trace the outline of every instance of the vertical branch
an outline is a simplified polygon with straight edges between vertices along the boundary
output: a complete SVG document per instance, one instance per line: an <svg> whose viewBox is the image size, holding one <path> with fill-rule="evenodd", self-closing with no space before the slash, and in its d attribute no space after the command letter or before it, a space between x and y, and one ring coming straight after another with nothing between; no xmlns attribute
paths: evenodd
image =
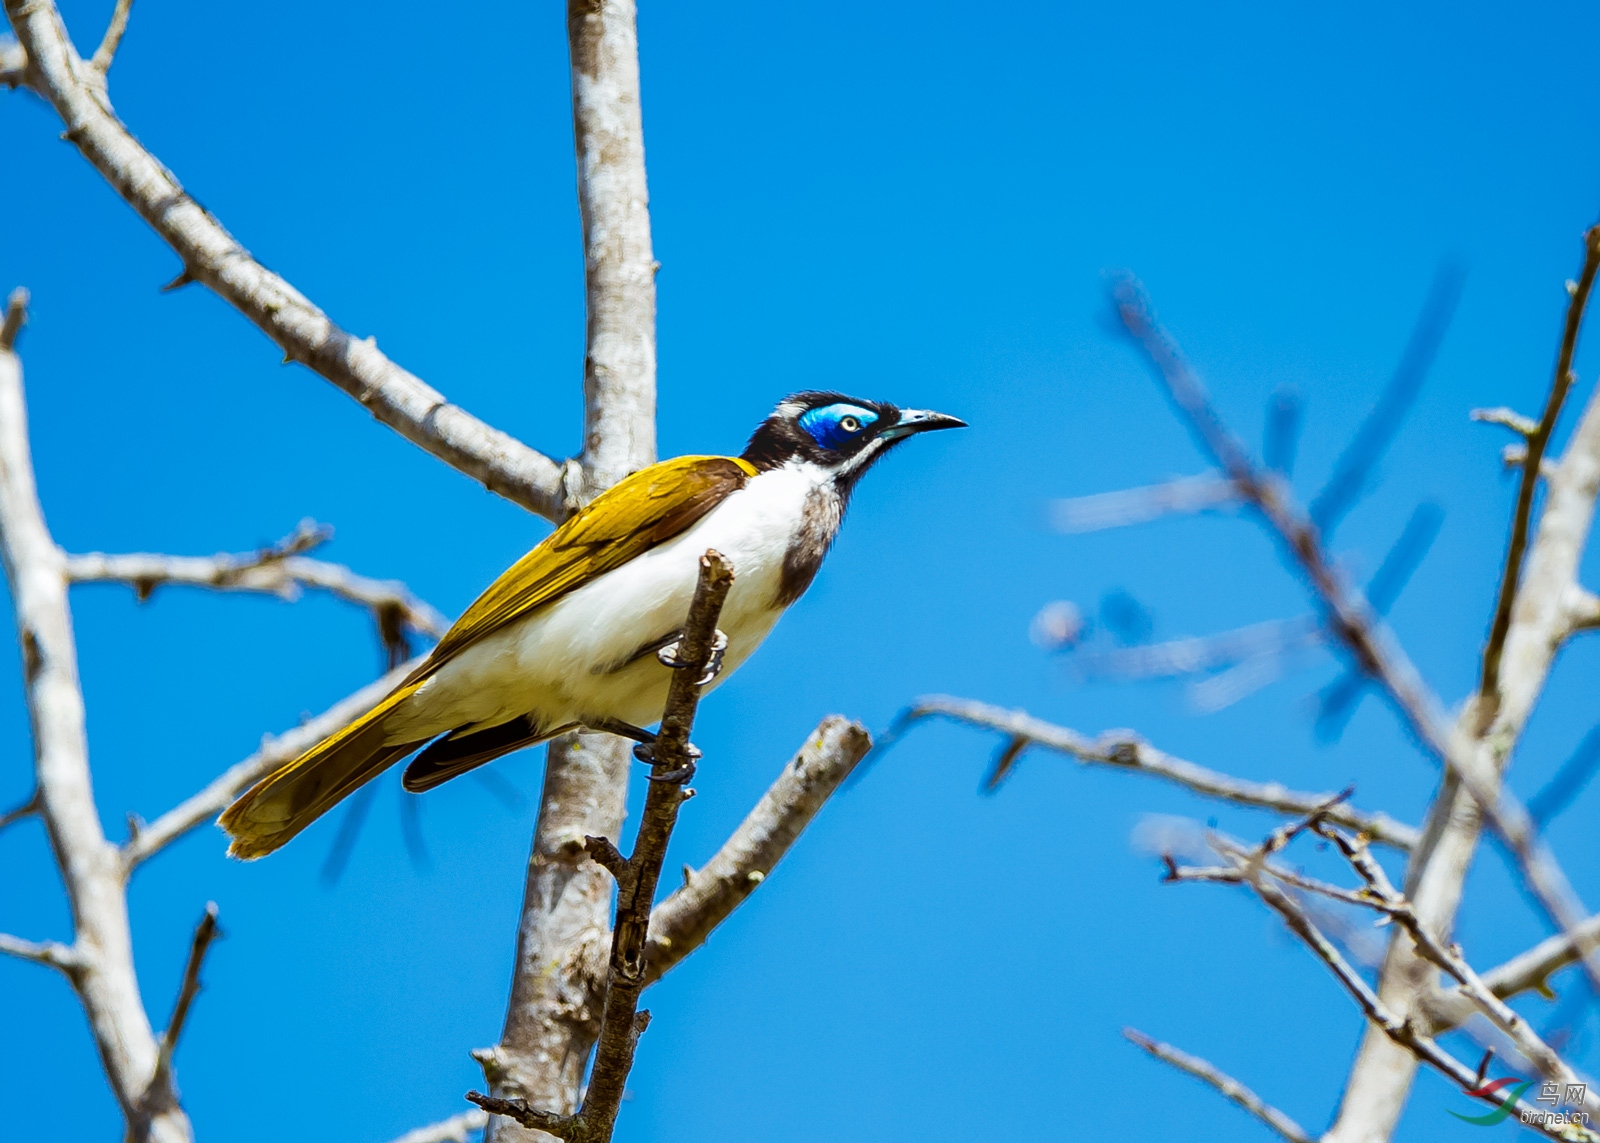
<svg viewBox="0 0 1600 1143"><path fill-rule="evenodd" d="M567 14L580 204L584 243L587 290L587 342L585 362L585 434L579 487L573 490L569 476L569 498L581 503L655 459L656 296L643 138L635 6L633 0L569 0Z"/></svg>
<svg viewBox="0 0 1600 1143"><path fill-rule="evenodd" d="M655 461L655 288L643 143L634 0L570 0L568 11L577 169L586 268L585 440L581 461L567 465L566 492L569 505L583 504L619 479ZM586 1061L600 1033L612 877L584 855L585 835L619 837L623 826L632 745L613 736L586 733L557 740L549 748L541 804L528 869L508 1013L499 1045L476 1053L493 1094L567 1112L575 1107ZM549 1137L493 1116L484 1143L524 1143Z"/></svg>
<svg viewBox="0 0 1600 1143"><path fill-rule="evenodd" d="M683 785L693 775L696 750L688 743L707 667L712 660L717 621L734 578L731 566L718 552L708 550L701 559L697 586L679 644L659 734L653 745L651 781L632 856L625 860L610 839L592 836L585 839L586 852L617 877L618 894L596 1057L581 1109L574 1115L538 1107L528 1101L469 1092L467 1098L493 1114L573 1143L606 1143L610 1141L639 1038L649 1025L650 1014L637 1008L640 995L650 981L646 961L646 943L656 889L680 806L694 793Z"/></svg>
<svg viewBox="0 0 1600 1143"><path fill-rule="evenodd" d="M26 292L14 292L0 336L0 555L12 592L34 748L39 809L67 894L75 930L73 981L89 1021L103 1067L128 1122L128 1138L136 1143L188 1143L190 1126L166 1077L158 1077L159 1046L141 1001L134 967L122 864L117 847L107 841L94 803L83 708L63 557L48 530L37 495L28 436L21 364L13 346L25 312Z"/></svg>

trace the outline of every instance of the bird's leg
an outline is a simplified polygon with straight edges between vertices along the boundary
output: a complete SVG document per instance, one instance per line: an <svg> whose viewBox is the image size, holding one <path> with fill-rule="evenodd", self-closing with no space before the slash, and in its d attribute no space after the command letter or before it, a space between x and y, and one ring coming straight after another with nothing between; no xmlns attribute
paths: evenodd
<svg viewBox="0 0 1600 1143"><path fill-rule="evenodd" d="M586 724L592 729L632 739L636 742L633 752L636 759L648 765L655 765L655 744L658 737L655 732L618 720L606 719L591 722ZM659 775L651 775L650 780L681 784L687 782L695 773L695 760L704 755L694 744L686 744L685 753L688 759L687 765Z"/></svg>
<svg viewBox="0 0 1600 1143"><path fill-rule="evenodd" d="M717 678L721 672L729 638L719 629L715 631L710 655L703 676L694 684L700 687L707 686ZM673 669L679 669L687 665L677 659L680 643L679 638L674 640L657 650L657 658L664 665Z"/></svg>

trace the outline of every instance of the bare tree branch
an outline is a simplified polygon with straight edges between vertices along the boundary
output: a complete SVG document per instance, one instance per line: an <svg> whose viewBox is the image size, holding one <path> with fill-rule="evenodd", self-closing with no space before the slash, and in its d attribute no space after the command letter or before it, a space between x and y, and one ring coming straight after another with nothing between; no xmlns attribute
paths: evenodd
<svg viewBox="0 0 1600 1143"><path fill-rule="evenodd" d="M1558 927L1568 931L1588 914L1560 867L1533 827L1526 809L1500 784L1500 771L1520 724L1498 738L1485 733L1495 712L1478 704L1476 735L1453 732L1444 719L1442 707L1407 656L1381 624L1363 596L1346 582L1323 550L1316 529L1289 497L1287 486L1273 474L1257 468L1210 403L1209 397L1170 336L1157 323L1140 285L1124 278L1113 289L1118 311L1129 333L1148 355L1156 373L1202 443L1274 531L1298 565L1327 613L1327 622L1364 670L1383 687L1418 739L1444 763L1476 801L1510 849L1533 896ZM1600 965L1585 961L1586 970L1600 987ZM1549 666L1546 655L1539 675Z"/></svg>
<svg viewBox="0 0 1600 1143"><path fill-rule="evenodd" d="M374 579L356 574L347 567L302 555L331 537L331 530L304 520L296 531L274 546L252 553L189 557L143 553L112 555L101 553L67 556L66 570L72 583L113 582L131 585L142 601L163 585L183 585L217 590L268 594L292 602L305 588L320 590L381 615L393 612L405 626L437 640L448 627L448 621L430 605L414 596L402 582Z"/></svg>
<svg viewBox="0 0 1600 1143"><path fill-rule="evenodd" d="M1257 1118L1290 1143L1314 1143L1314 1138L1284 1113L1267 1104L1251 1090L1207 1061L1149 1037L1128 1026L1122 1030L1124 1037L1151 1055L1212 1086L1224 1096Z"/></svg>
<svg viewBox="0 0 1600 1143"><path fill-rule="evenodd" d="M82 697L62 554L48 531L38 498L29 443L21 364L13 348L25 295L14 294L0 343L0 558L11 586L34 746L39 807L68 898L75 931L73 983L89 1020L102 1065L127 1120L128 1136L133 1143L189 1143L191 1129L168 1080L157 1092L159 1046L141 1001L134 967L122 865L118 849L105 838L92 791Z"/></svg>
<svg viewBox="0 0 1600 1143"><path fill-rule="evenodd" d="M645 983L653 983L696 949L769 875L824 804L872 747L872 739L863 726L836 715L824 719L737 829L700 870L685 870L685 884L654 908L651 917Z"/></svg>
<svg viewBox="0 0 1600 1143"><path fill-rule="evenodd" d="M1224 775L1159 751L1128 731L1111 731L1095 740L1017 711L1010 711L983 703L944 696L923 696L897 718L894 725L877 746L881 752L893 744L908 725L927 717L940 717L997 730L1043 748L1069 755L1081 762L1118 767L1173 781L1202 795L1238 804L1298 815L1310 813L1328 802L1330 795L1295 792L1277 783L1256 783ZM1328 818L1396 848L1408 849L1417 843L1417 831L1381 813L1365 813L1341 805L1331 808Z"/></svg>
<svg viewBox="0 0 1600 1143"><path fill-rule="evenodd" d="M471 1091L466 1097L486 1110L575 1143L606 1143L610 1140L639 1037L648 1025L650 1013L638 1011L638 999L648 981L645 961L649 922L658 879L680 806L690 795L683 785L692 775L697 754L688 741L701 693L700 680L712 658L716 624L734 577L730 564L716 551L707 551L700 561L700 575L681 638L659 733L652 746L650 784L632 856L619 883L600 1034L583 1104L574 1116L535 1108L522 1099L508 1100Z"/></svg>
<svg viewBox="0 0 1600 1143"><path fill-rule="evenodd" d="M488 1121L488 1114L480 1109L473 1109L434 1124L415 1129L391 1141L391 1143L466 1143L469 1134L484 1129Z"/></svg>
<svg viewBox="0 0 1600 1143"><path fill-rule="evenodd" d="M1569 1086L1578 1084L1578 1077L1569 1065L1533 1030L1526 1020L1507 1006L1465 960L1457 946L1439 941L1421 923L1410 902L1394 888L1380 865L1371 856L1363 842L1316 823L1311 828L1321 836L1334 842L1365 883L1364 899L1404 928L1422 958L1443 969L1458 982L1461 990L1498 1030L1508 1036L1521 1054L1546 1078ZM1600 1117L1600 1092L1589 1093L1585 1085L1584 1109L1592 1116Z"/></svg>
<svg viewBox="0 0 1600 1143"><path fill-rule="evenodd" d="M5 0L5 10L30 66L28 82L51 104L66 126L66 135L114 188L183 260L181 281L199 281L216 292L278 345L288 360L301 362L361 403L378 419L418 446L502 496L552 520L562 520L570 508L561 465L466 412L379 352L374 338L358 339L339 327L291 285L256 261L178 182L175 176L142 146L115 115L91 78L98 75L76 52L53 0Z"/></svg>
<svg viewBox="0 0 1600 1143"><path fill-rule="evenodd" d="M266 738L257 752L233 766L198 792L151 823L136 830L120 850L120 858L127 872L200 824L214 819L235 797L254 782L365 713L383 699L421 660L417 659L400 666L331 707L326 712L275 738Z"/></svg>
<svg viewBox="0 0 1600 1143"><path fill-rule="evenodd" d="M1459 1085L1465 1093L1472 1094L1481 1086L1474 1071L1453 1057L1412 1023L1390 1010L1356 970L1352 968L1293 900L1258 872L1248 880L1257 893L1329 968L1356 1001L1371 1024L1413 1057L1432 1066ZM1526 1124L1551 1137L1579 1143L1600 1143L1600 1135L1579 1124L1551 1124L1535 1120ZM1504 1102L1492 1093L1473 1096L1498 1108ZM1537 1110L1519 1101L1515 1110L1532 1112Z"/></svg>
<svg viewBox="0 0 1600 1143"><path fill-rule="evenodd" d="M567 11L578 185L586 275L585 439L581 461L566 473L567 502L583 502L625 475L655 461L655 293L643 141L636 19L634 0L569 0ZM585 836L620 836L633 760L630 744L613 736L582 733L551 743L527 876L510 1000L499 1045L476 1053L494 1096L517 1098L565 1113L575 1107L583 1071L599 1032L612 879L603 868L585 859ZM485 1143L531 1143L546 1138L498 1117L486 1129Z"/></svg>

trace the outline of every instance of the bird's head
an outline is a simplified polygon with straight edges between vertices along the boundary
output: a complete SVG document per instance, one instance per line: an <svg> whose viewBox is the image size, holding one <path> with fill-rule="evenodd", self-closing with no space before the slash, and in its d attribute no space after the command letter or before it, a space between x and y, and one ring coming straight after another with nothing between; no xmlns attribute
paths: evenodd
<svg viewBox="0 0 1600 1143"><path fill-rule="evenodd" d="M847 492L873 463L900 442L917 433L966 426L964 422L952 416L927 410L901 409L892 404L850 397L837 392L809 391L787 396L754 432L742 457L763 472L791 462L809 463L832 473L841 490Z"/></svg>

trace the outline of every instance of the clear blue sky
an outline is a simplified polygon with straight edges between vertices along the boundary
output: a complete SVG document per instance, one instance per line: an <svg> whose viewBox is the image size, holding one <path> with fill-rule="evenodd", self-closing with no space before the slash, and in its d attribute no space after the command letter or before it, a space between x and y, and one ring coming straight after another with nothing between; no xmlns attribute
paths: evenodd
<svg viewBox="0 0 1600 1143"><path fill-rule="evenodd" d="M1329 659L1221 714L1196 718L1175 686L1077 686L1025 633L1042 602L1132 592L1165 638L1297 613L1304 595L1247 518L1199 519L1076 538L1046 530L1046 501L1198 471L1200 458L1131 353L1106 331L1102 271L1136 269L1240 431L1258 441L1267 394L1288 381L1308 399L1297 487L1313 493L1391 370L1442 256L1469 268L1461 309L1415 413L1339 540L1353 567L1373 569L1419 500L1443 504L1444 531L1393 614L1399 634L1449 703L1471 687L1512 497L1497 458L1504 432L1467 422L1470 407L1541 401L1580 233L1600 209L1595 11L1584 6L1048 4L644 5L640 34L659 294L662 454L731 451L784 392L821 385L959 413L974 427L910 445L864 483L830 563L759 655L707 703L695 736L708 755L669 862L703 862L821 716L838 710L879 729L915 694L940 690L1021 706L1087 732L1132 725L1170 751L1225 770L1319 790L1357 781L1359 801L1416 821L1436 772L1370 697L1337 745L1315 746L1305 697L1339 670ZM1132 1120L1197 1140L1267 1139L1251 1119L1122 1042L1124 1023L1208 1056L1315 1130L1331 1115L1361 1023L1328 975L1241 892L1165 885L1129 836L1145 813L1187 814L1253 836L1271 820L1038 754L992 799L975 793L993 741L967 730L920 729L826 810L786 863L704 949L658 988L618 1135L624 1141L1123 1139ZM218 4L141 2L111 77L115 104L135 132L250 249L344 323L477 414L557 456L578 446L583 315L563 18L553 5ZM329 556L411 586L452 615L547 529L386 431L200 288L159 295L179 263L81 159L37 99L0 95L0 284L34 291L25 355L41 493L56 536L70 550L234 551L277 538L308 514L339 529ZM199 831L138 873L132 892L139 970L150 1010L165 1019L195 917L214 898L225 926L177 1063L200 1139L381 1141L457 1110L500 1026L542 756L531 751L498 764L528 799L512 812L467 780L423 801L428 866L407 860L391 776L341 883L318 881L337 816L260 865L229 864L214 830ZM108 586L74 595L99 804L114 836L128 811L152 818L277 731L373 678L377 659L366 616L339 606L164 592L146 607ZM44 969L0 960L0 1111L8 1137L101 1141L119 1129L74 997ZM1600 648L1585 642L1566 655L1514 767L1524 796L1551 774L1591 725ZM70 933L40 829L28 823L0 837L0 929L41 939ZM1484 968L1544 934L1492 849L1476 866L1458 935ZM0 655L0 804L22 799L30 782L18 667ZM1600 905L1592 791L1559 819L1552 837L1590 906ZM1472 1137L1448 1084L1424 1074L1401 1132L1412 1141ZM86 51L111 4L64 5ZM1592 1014L1573 1045L1579 1064L1600 1071ZM1600 361L1584 354L1581 401Z"/></svg>

